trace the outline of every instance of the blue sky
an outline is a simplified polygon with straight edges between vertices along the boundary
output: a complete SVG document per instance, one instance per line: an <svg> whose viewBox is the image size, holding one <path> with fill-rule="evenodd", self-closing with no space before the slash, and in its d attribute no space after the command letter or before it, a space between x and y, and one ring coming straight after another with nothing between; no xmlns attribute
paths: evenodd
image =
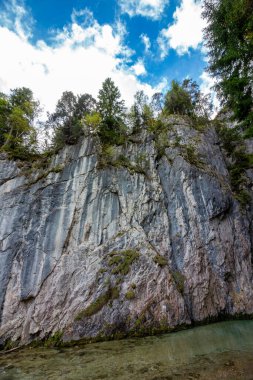
<svg viewBox="0 0 253 380"><path fill-rule="evenodd" d="M182 80L186 77L191 77L199 83L204 91L208 90L211 80L204 71L206 60L203 44L202 30L205 25L201 17L201 0L49 0L0 0L0 49L1 53L0 68L0 91L8 93L11 88L25 86L31 88L44 107L45 111L53 111L56 103L64 90L72 90L75 94L91 93L95 98L103 80L109 76L116 82L128 106L132 103L134 93L139 90L143 90L150 96L157 91L166 91L172 79Z"/></svg>

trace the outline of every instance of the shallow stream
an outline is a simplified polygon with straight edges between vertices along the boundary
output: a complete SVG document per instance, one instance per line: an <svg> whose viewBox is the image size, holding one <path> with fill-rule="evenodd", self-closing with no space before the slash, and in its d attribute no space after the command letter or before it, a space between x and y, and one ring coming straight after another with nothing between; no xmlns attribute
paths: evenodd
<svg viewBox="0 0 253 380"><path fill-rule="evenodd" d="M253 380L253 321L233 321L213 324L179 332L153 337L139 338L90 344L80 347L52 349L44 348L29 348L4 355L0 355L0 380L87 380L110 379L156 380L218 379L239 380Z"/></svg>

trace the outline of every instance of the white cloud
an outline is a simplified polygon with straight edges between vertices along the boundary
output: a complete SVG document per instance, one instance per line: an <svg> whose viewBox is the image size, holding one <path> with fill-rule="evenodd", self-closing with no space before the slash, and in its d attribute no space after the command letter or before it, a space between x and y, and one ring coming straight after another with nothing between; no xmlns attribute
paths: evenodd
<svg viewBox="0 0 253 380"><path fill-rule="evenodd" d="M162 15L166 6L169 2L169 0L119 0L119 4L122 13L126 13L131 17L137 16L141 16L153 19L154 20L158 20Z"/></svg>
<svg viewBox="0 0 253 380"><path fill-rule="evenodd" d="M141 40L144 45L145 49L145 53L148 53L150 49L151 45L151 42L149 37L145 34L141 34L140 37Z"/></svg>
<svg viewBox="0 0 253 380"><path fill-rule="evenodd" d="M205 94L209 93L211 90L212 86L214 86L215 82L213 78L205 71L201 74L200 78L201 80L200 90Z"/></svg>
<svg viewBox="0 0 253 380"><path fill-rule="evenodd" d="M156 89L138 80L137 76L145 73L145 67L139 60L129 68L127 64L132 53L123 43L123 28L121 24L114 28L107 24L101 26L87 9L80 12L73 11L71 24L55 32L53 46L40 39L34 46L28 39L31 32L26 29L21 22L14 26L14 30L10 30L8 18L10 14L5 13L4 22L0 28L0 47L1 51L0 70L0 91L8 93L10 89L23 86L31 88L35 95L47 111L52 112L63 91L70 90L77 94L89 93L96 97L102 83L107 77L111 77L119 88L128 106L132 103L135 92L143 89L150 97Z"/></svg>
<svg viewBox="0 0 253 380"><path fill-rule="evenodd" d="M214 106L213 115L214 116L216 115L220 107L220 103L217 97L217 95L213 89L213 87L215 84L216 83L214 79L207 73L209 72L204 71L200 76L201 83L200 85L200 89L203 94L211 94L211 96L212 102Z"/></svg>
<svg viewBox="0 0 253 380"><path fill-rule="evenodd" d="M132 70L134 71L135 75L139 76L144 75L146 74L146 70L144 64L140 59L138 62L137 60L137 63L132 66Z"/></svg>
<svg viewBox="0 0 253 380"><path fill-rule="evenodd" d="M24 5L23 0L10 0L2 3L0 8L1 16L1 23L7 27L11 30L15 30L17 34L22 40L26 40L32 36L32 28L34 21L29 10Z"/></svg>
<svg viewBox="0 0 253 380"><path fill-rule="evenodd" d="M161 58L165 58L170 48L175 49L180 56L188 52L189 48L198 49L202 41L203 37L203 33L202 31L205 26L205 20L201 19L202 6L203 0L182 0L181 5L177 8L173 15L174 21L172 25L169 25L167 29L162 29L159 35L158 39L158 43L160 48L161 54Z"/></svg>

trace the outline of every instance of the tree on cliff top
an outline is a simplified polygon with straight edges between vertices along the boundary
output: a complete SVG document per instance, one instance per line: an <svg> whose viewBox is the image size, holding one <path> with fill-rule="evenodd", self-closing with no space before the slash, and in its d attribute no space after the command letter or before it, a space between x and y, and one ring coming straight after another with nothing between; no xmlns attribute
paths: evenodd
<svg viewBox="0 0 253 380"><path fill-rule="evenodd" d="M84 116L94 111L96 104L95 100L90 94L86 94L75 96L72 91L65 91L60 98L57 103L56 107L55 112L50 115L48 122L49 125L53 127L54 131L54 135L53 142L55 147L57 148L61 147L65 144L73 144L77 143L78 139L83 135L83 130L81 121Z"/></svg>
<svg viewBox="0 0 253 380"><path fill-rule="evenodd" d="M171 83L171 89L166 93L164 108L166 112L170 114L191 115L193 111L193 107L190 94L184 89L182 85L180 85L177 81L173 80Z"/></svg>
<svg viewBox="0 0 253 380"><path fill-rule="evenodd" d="M103 83L98 95L98 102L97 109L100 114L102 119L99 130L99 134L101 139L103 143L107 144L121 144L124 140L124 136L126 131L125 122L124 124L125 112L126 112L124 100L121 99L121 95L119 89L114 83L111 78L107 78Z"/></svg>
<svg viewBox="0 0 253 380"><path fill-rule="evenodd" d="M125 113L125 109L124 100L121 100L121 96L120 92L118 88L114 83L111 78L107 78L103 83L98 95L98 110L102 116L103 120L108 119L115 119L115 120L123 118Z"/></svg>
<svg viewBox="0 0 253 380"><path fill-rule="evenodd" d="M181 83L173 80L171 84L171 89L167 93L165 97L164 109L165 113L173 114L186 115L196 119L208 120L210 116L212 109L212 104L210 100L210 96L202 94L196 82L191 79L186 79Z"/></svg>
<svg viewBox="0 0 253 380"><path fill-rule="evenodd" d="M34 120L39 112L39 102L34 99L32 91L29 89L24 87L11 90L11 95L0 94L0 144L1 150L9 153L14 158L27 159L31 154L35 153L37 140L36 135L36 131L33 125Z"/></svg>

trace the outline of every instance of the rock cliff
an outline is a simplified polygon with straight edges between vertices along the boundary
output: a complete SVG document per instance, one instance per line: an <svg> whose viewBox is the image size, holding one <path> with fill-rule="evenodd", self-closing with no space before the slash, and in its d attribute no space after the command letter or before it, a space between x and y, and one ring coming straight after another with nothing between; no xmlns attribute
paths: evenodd
<svg viewBox="0 0 253 380"><path fill-rule="evenodd" d="M231 191L227 166L216 132L210 127L201 132L191 128L184 119L171 118L167 133L160 135L158 140L150 133L144 132L131 142L116 148L110 153L116 157L109 163L101 162L95 137L89 136L75 146L67 146L52 159L49 168L26 174L18 162L9 161L2 155L0 163L0 344L9 339L24 343L60 332L65 340L111 335L120 332L136 333L144 331L164 329L226 315L251 314L253 309L252 248L252 214L249 207L242 208Z"/></svg>

